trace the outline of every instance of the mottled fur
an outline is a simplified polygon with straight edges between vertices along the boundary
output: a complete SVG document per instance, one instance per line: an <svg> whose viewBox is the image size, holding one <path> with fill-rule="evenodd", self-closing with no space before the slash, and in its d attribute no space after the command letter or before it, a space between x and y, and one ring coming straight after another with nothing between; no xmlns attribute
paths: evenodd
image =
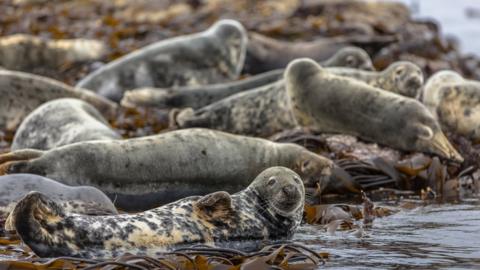
<svg viewBox="0 0 480 270"><path fill-rule="evenodd" d="M283 78L284 69L278 69L250 77L243 80L219 84L171 88L161 89L163 88L143 88L126 92L121 105L130 106L150 106L160 108L190 108L197 109L208 105L238 93L248 91L277 81ZM362 49L354 47L347 47L341 49L326 61L322 62L322 66L333 67L345 67L372 70L373 66L370 58L366 52Z"/></svg>
<svg viewBox="0 0 480 270"><path fill-rule="evenodd" d="M142 87L166 87L217 83L237 79L242 69L247 45L247 37L246 32L241 24L232 20L221 20L204 32L160 41L124 56L108 64L82 79L76 86L93 90L104 96L119 102L126 90Z"/></svg>
<svg viewBox="0 0 480 270"><path fill-rule="evenodd" d="M359 81L335 75L322 68L315 62L309 59L299 59L290 63L285 73L285 77L288 96L296 119L299 124L310 127L321 132L339 133L357 136L365 140L371 141L402 150L411 151L419 151L437 154L442 157L459 161L463 161L462 157L449 142L441 130L439 125L427 108L415 99L408 98L372 87Z"/></svg>
<svg viewBox="0 0 480 270"><path fill-rule="evenodd" d="M0 155L0 172L17 173L32 173L44 176L69 185L88 185L97 187L114 197L119 208L126 210L144 210L188 196L206 194L219 190L235 192L245 188L256 175L268 167L277 166L287 167L299 173L309 186L319 183L323 189L328 183L333 162L313 153L298 145L276 143L263 139L233 135L213 130L199 129L184 129L147 137L124 140L80 142L45 151L26 149Z"/></svg>
<svg viewBox="0 0 480 270"><path fill-rule="evenodd" d="M91 104L97 109L106 117L112 117L115 113L117 109L117 105L110 101L90 91L82 89L74 88L55 80L31 74L20 72L4 70L0 70L0 129L7 129L14 130L28 114L45 102L60 98L68 97L81 99Z"/></svg>
<svg viewBox="0 0 480 270"><path fill-rule="evenodd" d="M217 192L201 197L189 197L161 207L137 214L93 217L66 213L63 208L43 194L31 193L18 203L12 214L16 218L15 227L20 237L38 256L45 257L70 256L96 258L115 257L125 252L152 255L156 252L168 250L179 245L199 243L217 243L247 240L255 241L290 238L301 221L303 213L304 189L302 182L298 175L289 169L281 167L274 167L266 170L258 175L248 188L231 196L225 192Z"/></svg>

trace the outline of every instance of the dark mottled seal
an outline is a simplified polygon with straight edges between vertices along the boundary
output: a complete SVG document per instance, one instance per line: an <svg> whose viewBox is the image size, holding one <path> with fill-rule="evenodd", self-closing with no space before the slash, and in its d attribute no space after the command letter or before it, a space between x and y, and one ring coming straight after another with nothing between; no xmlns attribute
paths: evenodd
<svg viewBox="0 0 480 270"><path fill-rule="evenodd" d="M246 91L272 83L283 78L284 69L278 69L250 77L243 80L219 84L173 88L146 88L129 91L126 92L122 101L122 105L129 107L141 106L156 107L161 109L170 108L182 108L189 107L195 109L200 108L237 93ZM347 47L341 49L330 58L322 63L322 66L333 67L348 67L369 70L373 70L373 65L369 56L363 49L355 47Z"/></svg>
<svg viewBox="0 0 480 270"><path fill-rule="evenodd" d="M82 141L97 140L104 140L121 139L121 136L111 128L101 114L91 105L79 99L64 98L48 102L40 106L27 116L20 126L15 134L11 148L12 150L16 150L28 148L43 150L51 149L60 146Z"/></svg>
<svg viewBox="0 0 480 270"><path fill-rule="evenodd" d="M97 70L80 81L76 86L93 90L102 95L116 101L120 101L126 90L142 87L167 87L189 85L198 85L216 83L237 79L243 67L247 43L247 37L246 32L241 24L232 20L221 20L213 25L205 32L163 40L131 53L112 62Z"/></svg>
<svg viewBox="0 0 480 270"><path fill-rule="evenodd" d="M392 64L384 70L380 72L370 71L366 71L348 68L333 68L328 71L337 75L344 76L357 79L363 81L372 86L378 88L399 94L407 97L416 98L419 94L424 81L422 70L416 65L410 62L404 61L400 61Z"/></svg>
<svg viewBox="0 0 480 270"><path fill-rule="evenodd" d="M153 136L126 140L80 142L45 151L29 149L15 151L0 156L0 172L17 173L33 173L47 177L69 185L87 185L97 187L114 198L118 207L125 210L144 210L191 195L202 195L219 190L236 192L246 187L255 176L268 167L277 166L287 167L299 173L309 186L315 186L317 182L323 188L328 184L333 163L328 159L313 153L298 145L276 143L263 139L233 135L213 130L199 129L186 129L174 131Z"/></svg>
<svg viewBox="0 0 480 270"><path fill-rule="evenodd" d="M88 102L101 112L105 117L112 117L118 108L116 104L88 90L74 88L58 81L44 77L26 73L6 70L0 70L0 129L7 129L14 130L28 114L42 104L51 100L66 97L77 98Z"/></svg>
<svg viewBox="0 0 480 270"><path fill-rule="evenodd" d="M189 197L155 209L140 213L111 216L86 216L66 213L62 207L41 193L31 193L19 202L12 213L15 220L15 228L21 239L40 257L73 256L77 257L98 258L114 257L126 252L137 254L152 254L156 252L168 250L180 245L189 245L197 243L207 243L228 244L227 242L247 240L248 241L283 240L291 238L302 219L305 193L301 179L295 172L283 167L273 167L261 172L247 188L233 195L223 191L212 193L202 197L198 196Z"/></svg>
<svg viewBox="0 0 480 270"><path fill-rule="evenodd" d="M288 67L285 73L287 91L296 120L300 125L311 127L318 131L353 135L369 141L380 143L395 148L408 151L419 151L437 154L442 157L459 161L464 160L449 142L441 130L439 125L427 108L415 99L408 98L381 90L351 79L334 75L321 67L315 62L309 59L300 59L292 62Z"/></svg>
<svg viewBox="0 0 480 270"><path fill-rule="evenodd" d="M57 202L66 212L90 215L99 215L118 214L116 209L108 197L99 190L93 187L85 186L71 187L41 176L29 174L15 174L17 175L0 176L0 217L5 218L13 209L17 202L30 192L35 191L41 192ZM14 229L12 217L8 217L6 224L7 230Z"/></svg>
<svg viewBox="0 0 480 270"><path fill-rule="evenodd" d="M451 71L441 71L434 74L427 82L423 90L423 102L439 121L443 129L465 136L475 141L480 140L480 82L471 80L466 80L458 73Z"/></svg>

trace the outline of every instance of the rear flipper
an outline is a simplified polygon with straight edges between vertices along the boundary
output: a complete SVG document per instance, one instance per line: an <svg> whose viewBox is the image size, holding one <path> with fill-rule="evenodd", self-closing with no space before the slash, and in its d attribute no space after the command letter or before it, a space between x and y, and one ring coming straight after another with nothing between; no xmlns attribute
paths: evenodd
<svg viewBox="0 0 480 270"><path fill-rule="evenodd" d="M43 194L38 192L31 192L18 202L8 218L8 229L14 229L25 244L27 244L39 257L52 257L62 255L67 255L72 253L69 246L67 246L64 240L66 238L64 224L65 213L63 208L54 201Z"/></svg>
<svg viewBox="0 0 480 270"><path fill-rule="evenodd" d="M31 149L23 149L21 150L15 151L8 153L0 155L0 175L10 174L17 173L28 173L27 166L30 160L38 158L42 156L44 152L39 150Z"/></svg>

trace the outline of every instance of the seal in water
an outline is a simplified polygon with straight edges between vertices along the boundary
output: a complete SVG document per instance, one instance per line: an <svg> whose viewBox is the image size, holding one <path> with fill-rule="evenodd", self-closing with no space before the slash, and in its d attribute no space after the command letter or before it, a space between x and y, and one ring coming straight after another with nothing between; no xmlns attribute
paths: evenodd
<svg viewBox="0 0 480 270"><path fill-rule="evenodd" d="M21 239L40 257L70 256L92 258L106 258L118 256L125 252L136 254L153 254L157 252L169 250L175 247L201 243L216 243L221 246L231 244L232 241L245 241L285 240L291 238L302 219L305 193L302 181L296 173L284 167L273 167L262 171L247 188L233 195L223 191L212 193L202 197L198 196L190 197L142 213L111 216L90 216L67 214L61 206L41 193L33 192L20 201L12 212L16 230Z"/></svg>
<svg viewBox="0 0 480 270"><path fill-rule="evenodd" d="M0 70L0 129L14 130L22 121L27 115L42 104L51 100L60 98L69 97L81 99L91 104L102 113L105 117L113 117L117 109L116 104L94 93L87 90L74 88L55 80L44 77L26 73L6 70Z"/></svg>
<svg viewBox="0 0 480 270"><path fill-rule="evenodd" d="M442 157L461 162L464 160L450 143L441 130L439 124L425 106L416 100L381 90L349 78L333 75L310 59L300 59L292 61L285 73L287 91L296 120L300 125L310 127L317 131L323 132L347 134L402 150L426 152L436 154Z"/></svg>
<svg viewBox="0 0 480 270"><path fill-rule="evenodd" d="M247 43L247 34L242 25L236 21L230 20L221 20L204 32L160 41L122 57L97 70L80 81L76 86L93 90L104 96L116 101L120 101L125 90L141 87L166 87L190 85L197 85L217 83L237 79L243 67Z"/></svg>
<svg viewBox="0 0 480 270"><path fill-rule="evenodd" d="M16 34L0 38L0 65L7 69L29 71L39 67L59 70L67 63L74 63L99 60L106 55L107 50L105 44L97 40L79 39L69 39L49 40L25 34Z"/></svg>
<svg viewBox="0 0 480 270"><path fill-rule="evenodd" d="M97 140L108 140L121 139L121 136L109 127L108 123L98 111L91 105L81 100L68 98L64 98L48 102L40 106L27 116L20 126L15 134L11 148L12 150L16 150L28 148L43 150L51 149L60 146L82 141Z"/></svg>
<svg viewBox="0 0 480 270"><path fill-rule="evenodd" d="M373 87L378 88L399 94L407 97L416 98L419 94L424 81L422 70L416 65L410 62L404 61L400 61L392 64L381 72L356 70L351 68L332 68L327 70L336 75L349 77L350 78L354 78L365 82Z"/></svg>
<svg viewBox="0 0 480 270"><path fill-rule="evenodd" d="M453 71L441 71L434 74L427 82L423 90L423 102L435 116L444 130L448 130L467 137L475 141L480 140L480 82L471 80L466 80L459 74Z"/></svg>
<svg viewBox="0 0 480 270"><path fill-rule="evenodd" d="M326 60L333 55L340 49L354 45L363 45L376 43L379 44L387 44L395 41L395 38L384 36L375 37L355 36L341 36L317 39L313 41L305 42L289 42L277 40L257 33L250 33L243 73L253 74L257 74L281 68L285 68L289 62L295 59L303 57L307 57L319 62Z"/></svg>
<svg viewBox="0 0 480 270"><path fill-rule="evenodd" d="M31 173L41 175L69 185L85 185L94 186L115 198L116 206L127 211L145 210L192 195L203 195L220 190L236 192L246 187L255 176L266 168L274 166L285 166L295 171L304 179L307 186L315 186L319 184L322 190L329 182L333 162L298 145L275 143L264 139L240 136L207 129L184 129L165 133L153 136L124 140L80 142L45 151L26 149L0 155L0 173Z"/></svg>
<svg viewBox="0 0 480 270"><path fill-rule="evenodd" d="M113 204L107 196L99 190L93 187L85 186L71 187L41 176L29 174L15 174L17 175L0 176L0 217L5 218L13 209L17 202L30 192L35 191L41 192L57 202L66 212L90 215L114 215L118 213ZM6 230L14 230L12 217L10 215L6 223Z"/></svg>
<svg viewBox="0 0 480 270"><path fill-rule="evenodd" d="M246 91L272 83L283 78L284 69L279 69L257 75L238 81L209 85L180 87L178 88L144 88L125 92L125 94L122 100L122 105L129 107L143 106L163 109L170 108L184 108L189 107L195 109L200 108L237 93ZM369 56L363 49L355 47L347 47L341 49L330 58L322 63L322 66L333 67L348 67L369 70L373 70L373 65Z"/></svg>

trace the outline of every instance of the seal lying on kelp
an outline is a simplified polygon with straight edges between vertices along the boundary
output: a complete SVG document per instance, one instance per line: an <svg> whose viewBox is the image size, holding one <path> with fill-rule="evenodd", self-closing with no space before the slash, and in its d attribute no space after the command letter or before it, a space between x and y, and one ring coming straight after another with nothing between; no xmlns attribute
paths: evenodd
<svg viewBox="0 0 480 270"><path fill-rule="evenodd" d="M333 162L328 159L313 153L298 145L277 143L262 139L234 135L208 129L184 129L165 133L153 136L124 140L80 142L45 151L26 149L0 155L0 173L32 173L44 176L69 185L88 185L97 187L114 198L118 207L125 210L144 210L191 195L202 195L219 190L235 192L245 188L256 175L268 167L283 166L291 169L298 173L308 186L320 185L321 189L328 185Z"/></svg>
<svg viewBox="0 0 480 270"><path fill-rule="evenodd" d="M101 112L104 117L111 117L115 115L117 108L116 104L90 91L82 89L74 88L58 81L44 77L27 73L5 70L0 70L0 129L5 129L14 130L27 115L42 104L51 100L66 97L77 98L88 102Z"/></svg>
<svg viewBox="0 0 480 270"><path fill-rule="evenodd" d="M51 149L60 146L83 141L108 139L106 140L121 139L120 135L107 125L109 124L94 107L87 103L79 99L63 98L47 102L40 106L27 116L20 126L15 134L12 144L11 149L16 150L28 148L43 150Z"/></svg>
<svg viewBox="0 0 480 270"><path fill-rule="evenodd" d="M323 132L347 134L402 150L433 153L445 158L460 162L464 160L450 143L441 130L439 124L425 106L416 100L387 92L352 79L335 75L324 69L315 62L309 59L298 59L289 64L285 73L285 78L288 96L296 119L300 125L310 127L317 131Z"/></svg>
<svg viewBox="0 0 480 270"><path fill-rule="evenodd" d="M142 87L165 87L209 84L222 82L237 79L243 66L247 42L246 31L240 23L232 20L221 20L204 32L160 41L124 56L108 64L92 73L80 81L76 86L92 90L115 101L120 101L126 90Z"/></svg>
<svg viewBox="0 0 480 270"><path fill-rule="evenodd" d="M122 100L122 105L130 107L141 106L155 107L160 109L169 108L180 108L189 107L195 109L200 108L237 93L246 91L272 83L283 78L284 69L278 69L247 78L239 81L229 82L218 84L172 88L146 88L138 89L126 92ZM339 50L330 58L322 63L322 66L331 67L346 67L370 70L374 68L369 56L363 49L354 47L347 47Z"/></svg>
<svg viewBox="0 0 480 270"><path fill-rule="evenodd" d="M118 256L125 252L136 254L152 254L156 252L168 250L179 245L190 245L196 243L217 243L221 245L229 242L246 240L250 241L283 240L291 238L302 219L305 193L302 181L296 173L284 167L273 167L262 171L247 188L233 195L223 191L212 193L202 197L198 196L189 197L152 210L136 214L128 214L113 216L101 216L97 217L66 213L62 207L41 193L34 192L29 194L18 203L12 213L16 230L21 239L40 257L71 256L93 258L105 258Z"/></svg>
<svg viewBox="0 0 480 270"><path fill-rule="evenodd" d="M107 196L99 190L93 187L83 186L73 187L62 184L50 179L41 176L29 174L14 174L16 175L0 176L0 217L5 218L13 209L17 202L30 192L35 191L41 192L57 202L66 212L90 215L96 215L119 214L113 204ZM7 221L7 225L12 224Z"/></svg>

